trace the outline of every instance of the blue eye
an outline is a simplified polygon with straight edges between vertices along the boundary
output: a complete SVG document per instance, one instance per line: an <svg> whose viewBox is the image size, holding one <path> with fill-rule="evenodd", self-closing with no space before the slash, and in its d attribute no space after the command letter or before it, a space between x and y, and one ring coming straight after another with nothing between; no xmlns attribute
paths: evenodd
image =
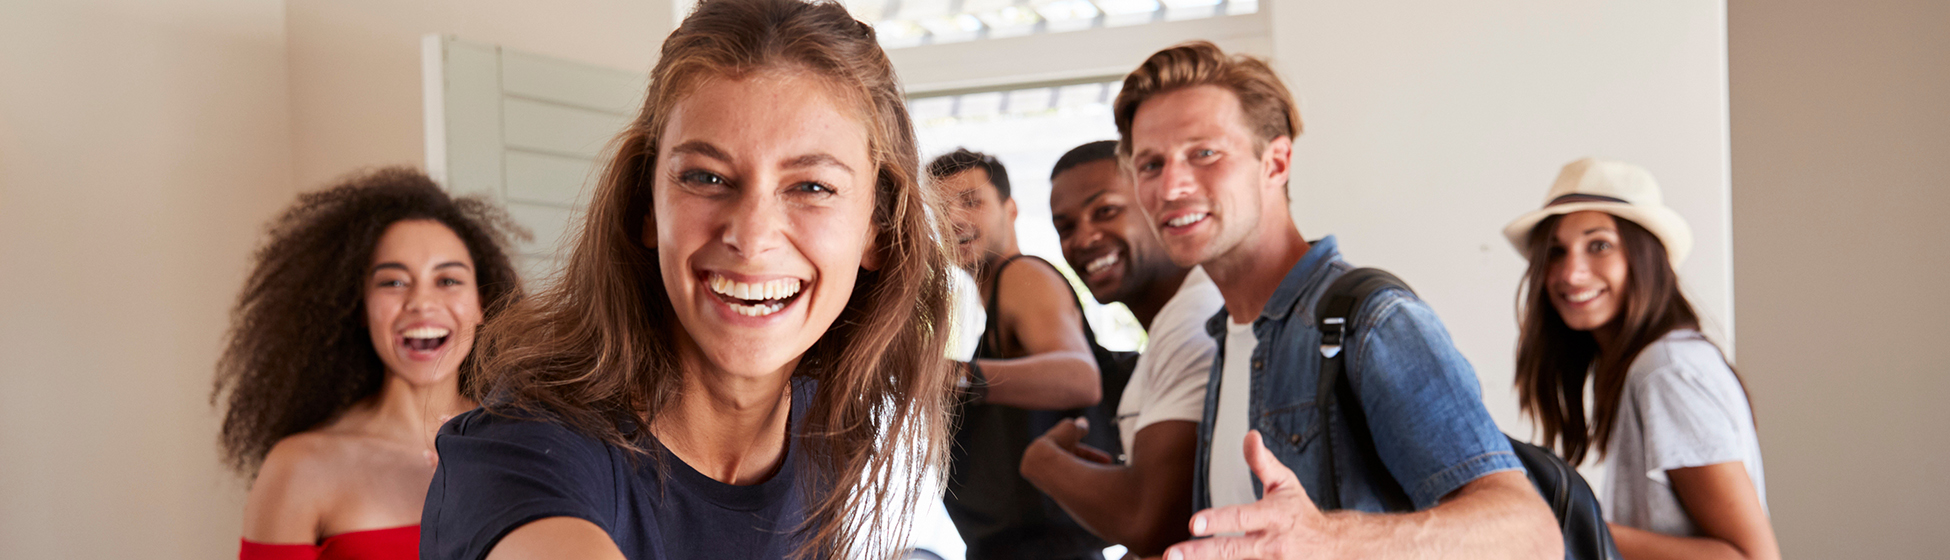
<svg viewBox="0 0 1950 560"><path fill-rule="evenodd" d="M1201 158L1208 158L1216 156L1219 153L1215 150L1209 149L1201 149L1194 152L1194 157Z"/></svg>
<svg viewBox="0 0 1950 560"><path fill-rule="evenodd" d="M726 184L725 178L713 173L693 170L684 172L678 177L682 182L707 185L721 185Z"/></svg>

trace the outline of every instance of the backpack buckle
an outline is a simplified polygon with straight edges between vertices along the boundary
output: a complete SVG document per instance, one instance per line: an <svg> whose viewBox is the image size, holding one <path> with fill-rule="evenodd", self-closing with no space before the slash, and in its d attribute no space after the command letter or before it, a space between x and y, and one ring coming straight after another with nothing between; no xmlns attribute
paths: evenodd
<svg viewBox="0 0 1950 560"><path fill-rule="evenodd" d="M1335 358L1341 351L1345 333L1345 318L1339 317L1329 317L1321 319L1320 330L1322 335L1320 351L1323 358Z"/></svg>

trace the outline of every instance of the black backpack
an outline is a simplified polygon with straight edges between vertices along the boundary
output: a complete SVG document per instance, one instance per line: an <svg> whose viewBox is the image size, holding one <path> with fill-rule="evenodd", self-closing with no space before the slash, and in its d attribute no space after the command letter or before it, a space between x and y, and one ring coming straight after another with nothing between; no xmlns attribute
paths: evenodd
<svg viewBox="0 0 1950 560"><path fill-rule="evenodd" d="M1316 306L1316 325L1321 333L1321 364L1316 405L1328 440L1325 448L1329 478L1335 486L1326 491L1327 509L1340 509L1340 485L1333 430L1327 427L1329 407L1336 401L1358 403L1349 383L1339 383L1345 372L1342 345L1358 329L1356 314L1368 295L1387 288L1398 288L1413 295L1413 290L1392 274L1376 268L1360 268L1345 273L1329 287ZM1532 481L1559 521L1567 560L1616 560L1620 558L1593 491L1575 469L1549 450L1511 438L1510 444ZM1346 415L1357 441L1347 443L1357 452L1373 458L1375 451L1363 409L1357 404L1346 408ZM1413 506L1406 493L1392 477L1381 477L1383 503L1392 511L1413 511Z"/></svg>

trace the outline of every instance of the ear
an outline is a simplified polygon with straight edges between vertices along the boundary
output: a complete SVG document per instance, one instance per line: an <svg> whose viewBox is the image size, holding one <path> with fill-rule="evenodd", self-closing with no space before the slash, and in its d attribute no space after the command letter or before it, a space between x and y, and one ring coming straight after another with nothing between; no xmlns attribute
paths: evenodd
<svg viewBox="0 0 1950 560"><path fill-rule="evenodd" d="M1009 219L1009 226L1013 227L1018 215L1018 207L1014 198L1012 197L1002 202Z"/></svg>
<svg viewBox="0 0 1950 560"><path fill-rule="evenodd" d="M644 247L653 251L657 249L657 229L654 214L654 210L645 213L641 227L640 242Z"/></svg>
<svg viewBox="0 0 1950 560"><path fill-rule="evenodd" d="M1284 196L1290 178L1292 151L1292 138L1288 136L1280 136L1269 142L1263 155L1263 167L1268 172L1266 177L1269 188L1277 187Z"/></svg>

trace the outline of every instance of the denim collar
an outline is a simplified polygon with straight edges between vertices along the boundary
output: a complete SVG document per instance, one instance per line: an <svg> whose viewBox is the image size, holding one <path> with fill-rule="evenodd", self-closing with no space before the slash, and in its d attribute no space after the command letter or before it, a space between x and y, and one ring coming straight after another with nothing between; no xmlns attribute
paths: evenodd
<svg viewBox="0 0 1950 560"><path fill-rule="evenodd" d="M1285 276L1280 285L1254 322L1256 333L1258 325L1265 321L1283 321L1306 302L1303 296L1318 290L1318 286L1330 263L1340 257L1335 236L1329 235L1310 244L1310 250ZM1206 328L1210 336L1217 337L1223 333L1230 318L1227 309L1222 309L1207 321Z"/></svg>

